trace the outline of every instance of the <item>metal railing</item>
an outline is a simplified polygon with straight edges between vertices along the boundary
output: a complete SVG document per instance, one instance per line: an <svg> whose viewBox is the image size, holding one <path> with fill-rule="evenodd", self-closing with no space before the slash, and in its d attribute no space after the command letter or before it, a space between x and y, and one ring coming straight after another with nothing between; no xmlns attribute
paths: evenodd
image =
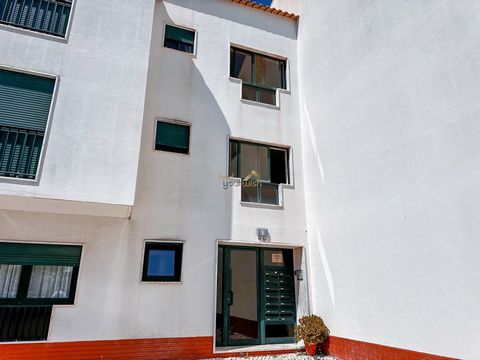
<svg viewBox="0 0 480 360"><path fill-rule="evenodd" d="M43 142L44 132L0 126L0 176L21 178L28 179L35 179Z"/></svg>
<svg viewBox="0 0 480 360"><path fill-rule="evenodd" d="M47 339L49 325L52 309L52 305L0 305L0 342L11 341L22 341L45 340Z"/></svg>
<svg viewBox="0 0 480 360"><path fill-rule="evenodd" d="M0 0L0 23L6 24L36 31L57 36L64 37L66 32L72 4L72 0Z"/></svg>

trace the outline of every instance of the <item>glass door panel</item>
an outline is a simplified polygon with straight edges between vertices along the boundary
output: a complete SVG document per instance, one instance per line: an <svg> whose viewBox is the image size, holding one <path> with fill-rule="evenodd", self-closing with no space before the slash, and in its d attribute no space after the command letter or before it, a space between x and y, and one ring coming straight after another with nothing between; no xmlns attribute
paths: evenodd
<svg viewBox="0 0 480 360"><path fill-rule="evenodd" d="M259 342L258 311L257 300L258 296L257 265L257 250L241 249L230 249L230 259L229 279L230 285L229 290L226 295L226 300L229 306L229 326L228 343L233 345L244 343L253 344Z"/></svg>

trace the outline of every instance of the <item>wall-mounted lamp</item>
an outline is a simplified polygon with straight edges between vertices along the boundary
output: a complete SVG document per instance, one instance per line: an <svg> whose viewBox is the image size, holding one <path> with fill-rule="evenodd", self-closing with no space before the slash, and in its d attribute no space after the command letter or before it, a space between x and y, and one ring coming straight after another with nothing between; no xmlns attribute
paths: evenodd
<svg viewBox="0 0 480 360"><path fill-rule="evenodd" d="M257 228L256 231L257 236L259 241L261 241L265 242L267 239L269 235L269 233L268 228Z"/></svg>
<svg viewBox="0 0 480 360"><path fill-rule="evenodd" d="M294 273L297 279L297 280L302 281L303 279L303 270L299 269L297 270L295 270Z"/></svg>

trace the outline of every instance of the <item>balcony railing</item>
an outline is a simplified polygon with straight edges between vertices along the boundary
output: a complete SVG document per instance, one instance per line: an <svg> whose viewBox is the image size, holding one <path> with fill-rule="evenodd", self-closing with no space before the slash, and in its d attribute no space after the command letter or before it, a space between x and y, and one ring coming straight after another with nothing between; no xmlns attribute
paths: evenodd
<svg viewBox="0 0 480 360"><path fill-rule="evenodd" d="M279 205L278 189L280 185L266 182L250 183L252 182L243 182L242 187L241 200L245 202L262 203L262 204Z"/></svg>
<svg viewBox="0 0 480 360"><path fill-rule="evenodd" d="M68 20L71 12L72 0L0 0L0 23L36 31L57 36L64 37L67 29Z"/></svg>
<svg viewBox="0 0 480 360"><path fill-rule="evenodd" d="M0 176L7 177L12 177L28 179L35 179L43 142L44 133L37 131L13 128L12 127L0 126Z"/></svg>
<svg viewBox="0 0 480 360"><path fill-rule="evenodd" d="M0 342L11 341L23 341L46 340L47 338L52 309L52 305L0 305Z"/></svg>

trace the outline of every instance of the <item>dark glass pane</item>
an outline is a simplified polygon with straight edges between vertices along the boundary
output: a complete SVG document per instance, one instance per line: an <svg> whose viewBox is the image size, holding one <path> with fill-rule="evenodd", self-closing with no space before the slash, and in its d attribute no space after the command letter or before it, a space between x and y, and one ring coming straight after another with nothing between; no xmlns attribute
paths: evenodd
<svg viewBox="0 0 480 360"><path fill-rule="evenodd" d="M270 149L270 164L271 182L277 184L283 183L287 183L287 179L286 174L287 174L286 167L286 154L287 154L286 150L282 150Z"/></svg>
<svg viewBox="0 0 480 360"><path fill-rule="evenodd" d="M240 176L243 180L269 180L270 176L268 166L268 147L260 145L248 143L243 143L240 145L241 149Z"/></svg>
<svg viewBox="0 0 480 360"><path fill-rule="evenodd" d="M242 99L254 101L257 101L256 94L257 92L255 87L249 86L248 86L244 84L242 87Z"/></svg>
<svg viewBox="0 0 480 360"><path fill-rule="evenodd" d="M259 102L272 105L276 105L276 93L275 91L262 89L259 88L258 90L259 94Z"/></svg>
<svg viewBox="0 0 480 360"><path fill-rule="evenodd" d="M231 249L231 281L230 304L230 329L229 338L234 341L237 340L254 339L258 339L258 319L257 296L257 255L256 251L246 250L235 250Z"/></svg>
<svg viewBox="0 0 480 360"><path fill-rule="evenodd" d="M223 256L224 250L221 246L218 250L217 276L217 288L216 311L216 342L217 346L221 344L222 339L223 327L223 267L224 269L223 262Z"/></svg>
<svg viewBox="0 0 480 360"><path fill-rule="evenodd" d="M279 324L277 325L266 325L265 328L265 334L267 338L286 337L293 337L294 335L294 327L293 325L285 324Z"/></svg>
<svg viewBox="0 0 480 360"><path fill-rule="evenodd" d="M238 50L234 50L232 59L233 63L233 74L231 74L233 77L238 78L248 83L252 83L252 56L249 54Z"/></svg>
<svg viewBox="0 0 480 360"><path fill-rule="evenodd" d="M182 42L192 44L194 43L195 32L190 30L185 29L176 27L170 25L166 25L165 30L165 38L176 40L180 42Z"/></svg>
<svg viewBox="0 0 480 360"><path fill-rule="evenodd" d="M148 256L148 263L147 276L175 276L175 250L158 250L150 249Z"/></svg>
<svg viewBox="0 0 480 360"><path fill-rule="evenodd" d="M282 68L279 60L276 60L256 55L255 60L255 83L270 86L276 88L282 88Z"/></svg>
<svg viewBox="0 0 480 360"><path fill-rule="evenodd" d="M258 203L259 202L257 186L252 183L248 182L245 184L244 182L242 185L241 197L241 201Z"/></svg>
<svg viewBox="0 0 480 360"><path fill-rule="evenodd" d="M230 160L229 167L230 165L229 172L229 176L234 177L238 177L238 172L237 168L239 157L239 152L238 154L239 146L238 142L232 141L230 143Z"/></svg>
<svg viewBox="0 0 480 360"><path fill-rule="evenodd" d="M165 122L159 121L157 123L156 135L156 139L155 150L164 150L182 153L188 153L189 147L189 141L190 127L188 126Z"/></svg>
<svg viewBox="0 0 480 360"><path fill-rule="evenodd" d="M193 53L193 45L191 44L181 42L174 40L169 39L165 39L164 45L165 47L181 51L189 53Z"/></svg>
<svg viewBox="0 0 480 360"><path fill-rule="evenodd" d="M278 205L278 185L274 185L265 183L261 183L260 185L259 183L260 197L260 202L265 204Z"/></svg>

